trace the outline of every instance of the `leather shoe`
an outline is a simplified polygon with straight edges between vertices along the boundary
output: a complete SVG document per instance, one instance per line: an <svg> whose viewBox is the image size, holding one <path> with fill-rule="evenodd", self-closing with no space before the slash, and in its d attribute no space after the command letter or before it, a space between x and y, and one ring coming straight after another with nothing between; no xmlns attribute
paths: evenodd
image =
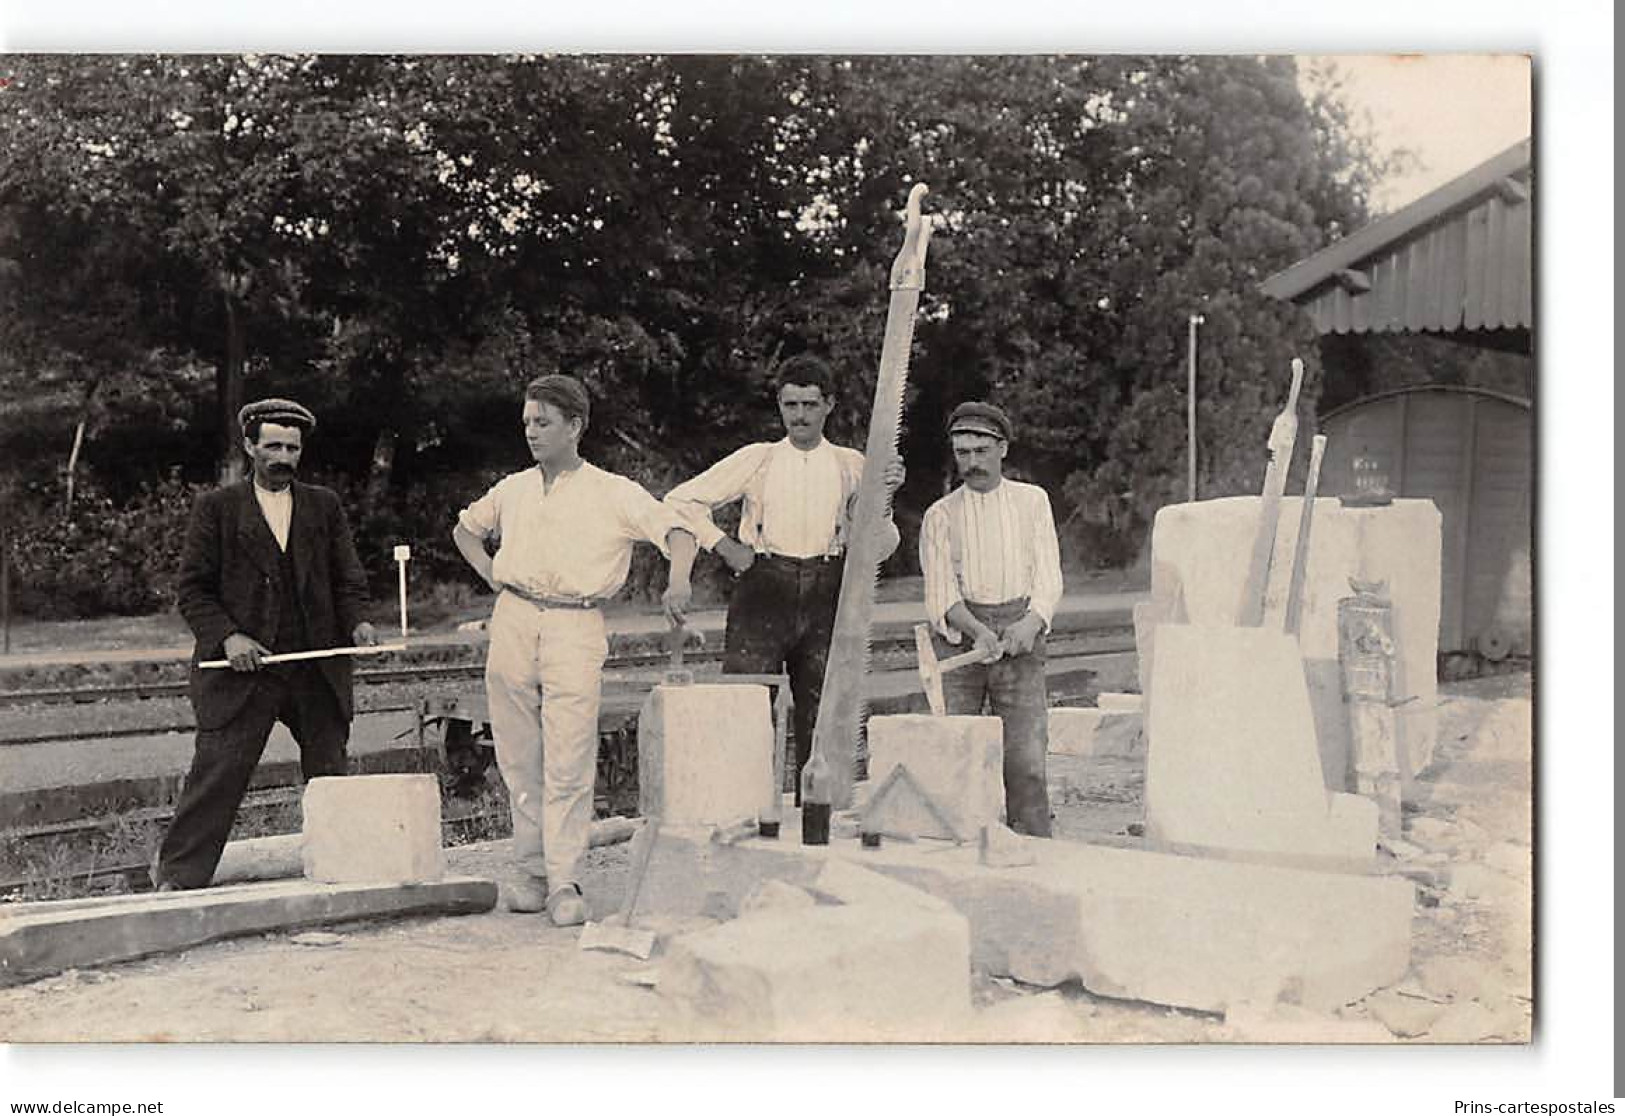
<svg viewBox="0 0 1625 1116"><path fill-rule="evenodd" d="M526 875L516 877L507 882L505 890L506 905L508 910L517 913L540 913L548 908L548 893L545 879Z"/></svg>
<svg viewBox="0 0 1625 1116"><path fill-rule="evenodd" d="M547 901L547 909L554 926L565 927L580 925L587 920L587 908L579 885L572 883L554 891Z"/></svg>

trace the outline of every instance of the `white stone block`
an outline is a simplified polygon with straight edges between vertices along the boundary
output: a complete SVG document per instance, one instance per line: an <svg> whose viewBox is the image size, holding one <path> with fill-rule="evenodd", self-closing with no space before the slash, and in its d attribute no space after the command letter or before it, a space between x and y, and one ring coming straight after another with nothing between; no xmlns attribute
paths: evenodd
<svg viewBox="0 0 1625 1116"><path fill-rule="evenodd" d="M1158 629L1154 687L1158 695L1151 712L1145 793L1147 834L1163 842L1231 850L1348 858L1365 837L1356 830L1365 814L1346 804L1335 818L1315 745L1315 724L1296 640L1269 629L1192 625L1166 625ZM1363 856L1375 855L1374 819Z"/></svg>
<svg viewBox="0 0 1625 1116"><path fill-rule="evenodd" d="M432 774L380 774L313 778L304 790L302 858L305 878L322 883L428 883L440 880L445 873L441 842L440 786Z"/></svg>
<svg viewBox="0 0 1625 1116"><path fill-rule="evenodd" d="M649 876L642 909L656 915L693 915L704 904L732 910L764 879L779 879L823 894L818 878L840 862L861 867L949 903L970 921L972 967L983 973L1046 988L1077 980L1095 994L1208 1011L1282 1001L1329 1011L1401 980L1409 965L1414 886L1403 878L1075 844L1065 840L1029 840L1037 862L1033 867L995 868L979 865L977 848L891 841L878 849L861 849L855 840L811 847L754 838L723 849L708 847L703 835L662 834L662 855ZM860 910L900 911L919 901L857 894ZM797 943L818 936L804 927Z"/></svg>
<svg viewBox="0 0 1625 1116"><path fill-rule="evenodd" d="M757 817L772 797L773 722L768 692L766 686L723 684L663 685L655 686L643 707L638 721L640 800L641 814L672 824L723 825Z"/></svg>
<svg viewBox="0 0 1625 1116"><path fill-rule="evenodd" d="M1299 635L1328 788L1349 790L1350 740L1337 657L1337 601L1352 594L1348 580L1386 581L1394 604L1397 697L1415 699L1397 708L1402 773L1409 780L1430 761L1436 742L1437 660L1441 605L1441 516L1431 500L1403 499L1381 508L1345 508L1334 498L1317 499L1304 587ZM1235 622L1261 504L1257 497L1235 497L1166 506L1158 512L1153 529L1151 621L1225 625ZM1267 590L1265 626L1280 630L1302 506L1302 498L1283 498Z"/></svg>
<svg viewBox="0 0 1625 1116"><path fill-rule="evenodd" d="M1117 713L1094 707L1057 707L1049 710L1049 752L1053 754L1100 757L1105 756L1126 757L1143 754L1144 748L1141 716L1137 713Z"/></svg>
<svg viewBox="0 0 1625 1116"><path fill-rule="evenodd" d="M866 905L890 908L913 906L939 912L953 910L950 905L926 891L841 859L828 859L808 887L813 891L843 905Z"/></svg>
<svg viewBox="0 0 1625 1116"><path fill-rule="evenodd" d="M1002 722L998 717L905 714L873 717L868 721L869 780L878 787L895 766L904 765L923 791L928 794L968 840L978 833L984 825L1003 820L1005 797L1003 778Z"/></svg>
<svg viewBox="0 0 1625 1116"><path fill-rule="evenodd" d="M861 904L763 913L676 938L669 944L657 988L689 1025L695 1038L784 1042L881 1042L941 1040L962 1030L970 1014L970 940L967 919L953 910L929 910L916 905Z"/></svg>
<svg viewBox="0 0 1625 1116"><path fill-rule="evenodd" d="M1142 713L1143 698L1141 694L1126 693L1102 692L1097 696L1096 703L1098 708L1109 713Z"/></svg>

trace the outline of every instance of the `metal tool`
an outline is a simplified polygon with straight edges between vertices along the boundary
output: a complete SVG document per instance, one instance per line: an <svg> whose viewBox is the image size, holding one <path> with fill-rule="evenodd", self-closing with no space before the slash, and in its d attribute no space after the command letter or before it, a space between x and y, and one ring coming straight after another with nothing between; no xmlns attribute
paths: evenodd
<svg viewBox="0 0 1625 1116"><path fill-rule="evenodd" d="M1263 621L1264 601L1277 531L1281 499L1284 492L1297 432L1296 410L1304 372L1303 360L1294 358L1292 362L1292 379L1288 402L1273 422L1268 444L1270 458L1263 487L1258 525L1238 608L1238 626L1259 627Z"/></svg>
<svg viewBox="0 0 1625 1116"><path fill-rule="evenodd" d="M942 684L942 675L965 666L984 661L991 661L991 657L982 649L976 648L939 661L931 639L929 625L919 623L914 629L919 675L932 714L938 716L946 715L945 699Z"/></svg>
<svg viewBox="0 0 1625 1116"><path fill-rule="evenodd" d="M887 518L890 493L885 484L885 471L896 457L908 366L931 226L919 209L928 187L921 182L912 187L906 205L904 242L892 265L887 319L861 478L859 483L820 703L811 750L824 761L812 768L828 767L831 802L811 804L845 809L852 801L855 758L863 700L863 684L870 658L869 642L881 556L882 527Z"/></svg>
<svg viewBox="0 0 1625 1116"><path fill-rule="evenodd" d="M671 629L669 636L669 665L663 676L663 684L686 686L694 684L693 670L684 668L684 652L689 630L686 626L680 625ZM700 640L703 644L703 632Z"/></svg>
<svg viewBox="0 0 1625 1116"><path fill-rule="evenodd" d="M628 896L621 912L603 923L587 922L583 928L578 944L580 949L621 952L646 961L653 951L657 935L651 930L633 928L632 922L660 829L659 819L652 816L633 838L634 845L643 841L633 852L633 864Z"/></svg>

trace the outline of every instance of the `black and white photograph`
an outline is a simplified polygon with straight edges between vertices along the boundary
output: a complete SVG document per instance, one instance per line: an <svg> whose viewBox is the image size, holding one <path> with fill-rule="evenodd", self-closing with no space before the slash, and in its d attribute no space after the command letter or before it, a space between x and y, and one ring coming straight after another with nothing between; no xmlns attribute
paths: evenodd
<svg viewBox="0 0 1625 1116"><path fill-rule="evenodd" d="M1018 49L333 49L54 49L7 43L0 65L0 1037L11 1051L302 1044L800 1050L803 1071L843 1046L931 1051L1203 1049L1213 1057L1361 1050L1406 1067L1468 1048L1515 1060L1543 1057L1543 781L1566 743L1542 728L1553 689L1545 489L1564 433L1547 425L1551 362L1541 58L1535 49L1087 49L1039 40ZM1498 1096L1599 1105L1612 1076L1496 1086ZM1435 1082L1436 1107L1486 1100L1459 1061ZM97 1087L132 1113L164 1095Z"/></svg>

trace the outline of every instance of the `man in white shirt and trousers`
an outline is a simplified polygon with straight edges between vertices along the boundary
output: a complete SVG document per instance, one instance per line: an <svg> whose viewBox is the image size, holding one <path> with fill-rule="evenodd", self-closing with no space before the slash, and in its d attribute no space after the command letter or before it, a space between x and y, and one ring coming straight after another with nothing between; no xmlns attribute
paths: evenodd
<svg viewBox="0 0 1625 1116"><path fill-rule="evenodd" d="M588 391L573 377L558 374L539 377L526 387L521 418L535 467L509 475L460 512L452 538L465 559L498 595L491 619L485 684L498 764L510 795L517 876L506 890L509 909L524 912L547 911L556 926L579 925L588 915L579 880L592 822L602 667L609 649L601 604L622 588L636 541L650 541L670 559L670 579L662 601L668 620L680 625L691 598L690 573L696 550L694 537L678 516L631 479L602 470L581 458L578 444L589 423ZM495 556L487 553L486 540L496 541Z"/></svg>
<svg viewBox="0 0 1625 1116"><path fill-rule="evenodd" d="M1014 831L1035 836L1051 836L1051 815L1046 782L1048 708L1045 675L1045 637L1062 594L1059 548L1049 497L1040 487L1003 478L1002 469L1012 435L1011 421L1001 408L984 402L966 402L954 409L947 428L962 485L932 505L923 519L919 546L927 609L939 655L946 657L967 640L987 653L987 660L942 676L946 712L955 715L981 715L985 702L1003 722L1005 790L1008 823Z"/></svg>
<svg viewBox="0 0 1625 1116"><path fill-rule="evenodd" d="M844 556L865 459L861 451L832 444L822 434L835 402L832 372L821 357L803 352L784 361L777 376L777 403L787 436L779 441L751 443L669 492L664 501L685 518L701 546L718 554L738 578L726 614L724 673L787 673L791 690L796 759L794 784L799 805L800 771L809 758L840 591ZM737 541L714 525L712 511L742 500ZM882 472L888 488L895 491L905 476L901 461L893 459ZM890 556L900 541L894 524L887 519L882 554Z"/></svg>

